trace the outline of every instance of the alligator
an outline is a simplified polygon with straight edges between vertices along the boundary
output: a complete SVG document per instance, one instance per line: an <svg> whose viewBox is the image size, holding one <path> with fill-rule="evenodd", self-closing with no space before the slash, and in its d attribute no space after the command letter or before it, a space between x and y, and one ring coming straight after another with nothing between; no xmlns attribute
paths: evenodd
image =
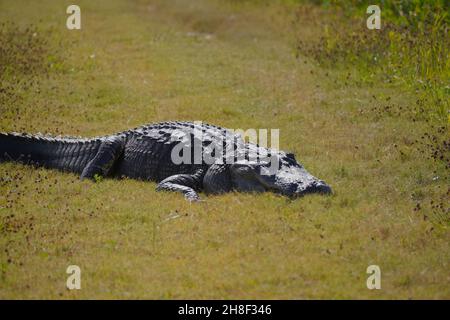
<svg viewBox="0 0 450 320"><path fill-rule="evenodd" d="M232 191L253 192L271 191L290 197L295 197L310 193L330 194L332 190L325 182L311 175L295 158L294 154L271 148L266 148L255 143L247 141L231 130L204 123L174 121L170 122L153 123L111 135L87 139L83 138L52 136L38 134L34 135L23 133L0 133L0 162L15 162L76 173L83 179L98 180L98 177L112 177L136 179L157 182L157 191L174 191L182 193L188 201L200 201L198 193L203 190L206 194L218 194Z"/></svg>

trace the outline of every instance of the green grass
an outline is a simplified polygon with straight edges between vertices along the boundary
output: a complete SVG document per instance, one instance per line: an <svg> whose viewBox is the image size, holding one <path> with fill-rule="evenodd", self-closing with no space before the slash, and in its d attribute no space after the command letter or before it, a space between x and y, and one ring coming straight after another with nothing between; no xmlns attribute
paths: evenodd
<svg viewBox="0 0 450 320"><path fill-rule="evenodd" d="M403 0L385 1L380 2L381 18L381 30L368 30L365 23L366 9L371 2L365 0L341 1L335 0L330 3L324 1L326 10L321 10L322 24L316 28L313 39L306 39L302 34L298 40L297 50L301 54L311 56L319 63L325 66L357 69L359 74L359 80L368 83L381 82L400 83L411 90L417 92L417 96L427 100L430 105L425 111L427 115L444 125L448 120L448 110L450 110L450 92L449 88L450 70L450 36L449 32L450 12L444 1ZM298 19L297 26L301 25L304 20Z"/></svg>
<svg viewBox="0 0 450 320"><path fill-rule="evenodd" d="M15 21L15 25L2 25L1 62L0 130L91 136L111 133L146 123L173 119L200 120L231 128L280 128L281 149L293 151L310 172L328 182L336 192L331 196L312 195L293 201L271 194L233 194L205 197L202 203L189 204L178 194L155 192L155 183L126 180L79 181L75 175L11 164L0 164L0 298L9 298L311 298L450 298L448 191L449 180L445 163L431 159L426 147L431 120L421 114L417 95L407 84L367 81L354 69L319 65L305 53L296 58L297 39L312 40L326 17L321 8L302 5L227 1L79 1L82 13L82 31L70 31L65 28L65 9L71 2L38 1L4 1L0 3L0 22ZM74 263L82 269L82 290L67 291L65 269ZM381 267L382 290L366 289L366 268L373 263ZM295 12L302 19L301 27L295 27ZM448 127L440 133L447 140Z"/></svg>

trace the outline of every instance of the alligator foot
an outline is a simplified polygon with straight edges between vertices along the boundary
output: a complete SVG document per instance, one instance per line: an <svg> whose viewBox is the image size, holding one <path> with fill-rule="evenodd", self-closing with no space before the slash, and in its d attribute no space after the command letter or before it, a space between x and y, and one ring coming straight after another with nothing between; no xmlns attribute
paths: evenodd
<svg viewBox="0 0 450 320"><path fill-rule="evenodd" d="M171 176L165 179L159 183L156 190L159 191L175 191L184 194L185 198L190 201L200 201L200 198L197 193L196 190L200 189L201 185L201 179L203 175L203 170L193 175L185 174L180 174Z"/></svg>
<svg viewBox="0 0 450 320"><path fill-rule="evenodd" d="M123 137L118 136L106 139L101 145L97 153L93 159L89 162L83 170L81 175L81 179L89 178L94 180L96 175L104 177L108 175L116 161L123 152L124 148L125 141Z"/></svg>

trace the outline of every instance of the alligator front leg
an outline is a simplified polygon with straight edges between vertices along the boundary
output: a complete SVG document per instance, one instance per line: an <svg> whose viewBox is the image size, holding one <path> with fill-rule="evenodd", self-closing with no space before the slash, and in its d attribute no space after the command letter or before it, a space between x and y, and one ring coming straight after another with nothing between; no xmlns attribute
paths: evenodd
<svg viewBox="0 0 450 320"><path fill-rule="evenodd" d="M206 193L215 194L219 194L229 192L232 190L232 187L230 171L230 165L224 164L214 164L210 166L203 179L203 186Z"/></svg>
<svg viewBox="0 0 450 320"><path fill-rule="evenodd" d="M203 170L199 170L199 171L192 175L188 174L179 174L168 177L160 182L157 187L156 191L175 191L184 194L185 198L190 201L199 201L200 197L198 196L197 191L201 188L202 184L203 175Z"/></svg>
<svg viewBox="0 0 450 320"><path fill-rule="evenodd" d="M93 159L89 162L83 170L81 175L81 179L88 178L93 179L96 175L103 176L107 176L110 172L116 161L123 152L125 144L125 138L120 136L115 136L113 137L109 137L105 139L100 146L97 153Z"/></svg>

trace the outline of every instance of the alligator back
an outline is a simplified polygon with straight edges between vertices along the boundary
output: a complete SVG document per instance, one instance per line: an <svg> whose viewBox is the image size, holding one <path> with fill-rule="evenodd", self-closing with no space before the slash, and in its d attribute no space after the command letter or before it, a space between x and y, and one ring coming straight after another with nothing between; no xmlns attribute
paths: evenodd
<svg viewBox="0 0 450 320"><path fill-rule="evenodd" d="M203 123L174 121L168 122L154 123L135 128L129 131L118 133L126 136L126 143L123 154L116 168L116 174L120 176L124 176L137 179L160 181L174 174L189 174L195 172L200 168L205 168L208 166L203 159L203 154L206 148L210 148L224 142L231 133L226 129ZM182 163L177 162L176 159L172 158L173 154L179 155L184 160L189 160Z"/></svg>

